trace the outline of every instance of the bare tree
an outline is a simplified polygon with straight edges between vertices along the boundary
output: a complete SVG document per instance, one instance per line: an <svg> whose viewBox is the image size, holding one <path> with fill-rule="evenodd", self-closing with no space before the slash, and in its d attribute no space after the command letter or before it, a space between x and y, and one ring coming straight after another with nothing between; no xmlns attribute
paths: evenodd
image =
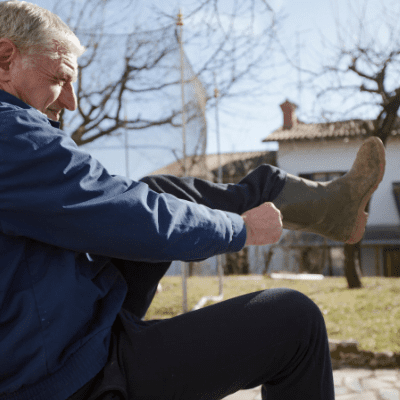
<svg viewBox="0 0 400 400"><path fill-rule="evenodd" d="M61 128L69 132L78 146L92 142L100 138L120 134L122 129L137 133L158 127L175 130L181 126L181 104L170 100L179 89L180 81L178 71L179 56L176 25L177 10L168 13L154 7L145 17L139 18L144 9L143 2L116 0L88 0L82 3L74 0L68 0L57 3L54 10L73 30L88 50L79 61L79 76L76 90L79 108L73 113L61 113ZM232 0L226 3L215 0L200 0L184 16L184 46L188 53L194 49L198 59L192 59L193 69L205 87L207 100L213 98L213 73L218 76L220 98L261 94L265 87L262 83L259 72L266 69L271 63L275 31L278 25L275 14L265 0ZM124 118L124 104L134 104L136 111ZM118 22L110 16L117 14L118 9ZM207 107L212 107L214 102L207 102ZM141 3L141 11L137 11Z"/></svg>
<svg viewBox="0 0 400 400"><path fill-rule="evenodd" d="M308 87L313 89L317 95L316 103L320 109L320 113L325 121L332 121L348 119L365 119L362 128L366 137L371 136L378 136L385 145L394 128L398 126L398 111L400 107L400 31L398 22L400 15L399 3L394 2L389 9L382 4L382 13L374 13L373 18L368 17L368 1L364 1L360 10L355 10L351 7L354 2L348 2L350 17L349 21L336 20L337 40L334 44L325 41L324 48L333 50L333 56L331 60L318 62L315 70L300 69L310 76L306 83ZM345 245L345 274L349 288L362 288L360 271L356 264L360 259L360 245ZM337 106L334 102L334 98L339 98L341 103L345 108ZM371 114L376 114L375 120L366 119ZM365 210L369 211L369 202Z"/></svg>
<svg viewBox="0 0 400 400"><path fill-rule="evenodd" d="M363 127L366 131L368 136L378 136L385 145L396 123L397 115L400 105L400 32L398 21L400 14L400 7L395 5L389 10L382 5L382 13L375 16L375 23L380 23L376 30L366 16L368 4L367 0L357 19L358 24L348 22L344 24L337 21L338 42L334 49L335 53L334 59L328 64L323 65L318 77L330 77L330 85L318 91L317 101L329 100L329 94L341 95L343 99L356 95L357 103L346 110L339 110L333 112L322 105L324 114L331 119L338 115L345 117L362 117L375 111L376 118L369 123L365 123ZM386 41L382 41L381 36L387 36ZM357 30L353 33L346 26Z"/></svg>

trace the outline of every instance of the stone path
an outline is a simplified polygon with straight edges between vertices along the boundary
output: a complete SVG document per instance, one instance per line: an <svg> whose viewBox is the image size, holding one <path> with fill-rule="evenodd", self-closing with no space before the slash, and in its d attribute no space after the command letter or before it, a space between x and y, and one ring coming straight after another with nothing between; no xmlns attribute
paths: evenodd
<svg viewBox="0 0 400 400"><path fill-rule="evenodd" d="M335 400L400 400L400 369L382 369L378 370L364 369L342 368L344 369L333 370L335 387ZM243 390L224 398L226 400L261 400L261 389L259 387L248 390Z"/></svg>

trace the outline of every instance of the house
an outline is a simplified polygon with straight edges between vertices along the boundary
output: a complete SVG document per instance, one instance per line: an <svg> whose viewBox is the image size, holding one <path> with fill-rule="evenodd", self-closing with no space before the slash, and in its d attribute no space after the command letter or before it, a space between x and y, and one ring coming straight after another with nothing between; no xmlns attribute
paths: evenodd
<svg viewBox="0 0 400 400"><path fill-rule="evenodd" d="M364 140L370 136L373 129L373 121L353 120L326 123L304 124L296 118L296 105L287 100L280 105L283 115L283 126L271 133L263 142L278 141L279 145L277 161L279 167L291 174L318 181L325 181L337 178L347 172L352 166L358 149ZM386 143L386 171L382 182L370 201L369 218L363 239L360 243L360 266L363 276L400 276L400 120L398 119L395 127ZM314 257L318 251L323 254L328 249L331 256L332 250L340 250L341 244L325 240L320 235L304 234L300 235L296 232L291 232L284 237L280 244L285 245L293 250L306 246L314 250ZM325 264L329 259L325 253L320 269L325 275L333 267ZM285 256L281 253L281 259L286 258L286 262L282 262L290 271L291 259L286 250ZM299 262L294 262L293 270L297 272ZM297 250L295 261L302 257Z"/></svg>
<svg viewBox="0 0 400 400"><path fill-rule="evenodd" d="M335 179L346 173L352 166L358 149L364 140L370 136L373 129L373 121L363 120L352 120L327 123L303 123L296 118L296 105L287 100L280 105L283 116L283 126L268 135L262 142L279 142L279 152L245 152L221 154L223 182L237 182L258 165L265 163L277 166L291 174L318 181L325 181ZM384 179L370 201L369 216L365 234L359 245L359 266L363 276L400 276L400 118L386 144L386 157L387 161ZM241 252L235 262L245 266L243 272L259 274L276 271L321 273L328 276L343 275L343 243L331 241L314 234L284 230L281 240L277 245L267 246L249 246ZM218 174L218 154L205 155L197 164L196 159L190 158L189 163L190 167L188 175L210 180L216 182ZM197 264L192 272L199 275L215 275L217 270L215 257ZM182 177L182 162L179 160L150 174L170 174ZM181 275L180 263L173 263L167 275Z"/></svg>

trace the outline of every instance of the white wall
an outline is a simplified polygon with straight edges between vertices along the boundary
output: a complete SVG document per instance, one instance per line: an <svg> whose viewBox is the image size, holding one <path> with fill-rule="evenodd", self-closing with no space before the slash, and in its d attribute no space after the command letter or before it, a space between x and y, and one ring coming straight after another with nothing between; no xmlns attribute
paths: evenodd
<svg viewBox="0 0 400 400"><path fill-rule="evenodd" d="M379 187L373 196L371 202L371 213L368 221L368 225L378 225L382 224L389 225L400 225L400 219L393 195L393 191L392 182L400 182L400 139L395 139L391 138L387 141L386 150L386 166L384 178Z"/></svg>
<svg viewBox="0 0 400 400"><path fill-rule="evenodd" d="M300 173L309 173L321 171L321 172L341 170L346 170L350 169L356 155L357 150L360 146L362 142L358 139L347 143L340 141L336 141L316 142L312 141L289 143L281 142L277 156L277 160L279 167L292 174L297 175Z"/></svg>
<svg viewBox="0 0 400 400"><path fill-rule="evenodd" d="M362 143L362 139L355 139L345 142L342 138L335 141L316 142L312 141L293 143L280 143L277 162L280 168L294 175L301 173L307 173L349 170L354 162L357 152ZM400 139L391 138L387 141L386 150L386 166L385 175L379 187L372 198L371 203L370 215L368 221L368 225L398 225L400 220L393 196L392 187L392 181L400 181Z"/></svg>

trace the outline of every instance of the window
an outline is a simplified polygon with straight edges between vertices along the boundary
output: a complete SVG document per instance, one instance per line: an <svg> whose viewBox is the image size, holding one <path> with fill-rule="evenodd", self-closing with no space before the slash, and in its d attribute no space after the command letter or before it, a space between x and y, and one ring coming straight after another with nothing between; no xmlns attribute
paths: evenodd
<svg viewBox="0 0 400 400"><path fill-rule="evenodd" d="M392 183L393 187L393 193L396 205L398 210L399 215L400 217L400 182L394 182Z"/></svg>
<svg viewBox="0 0 400 400"><path fill-rule="evenodd" d="M400 277L400 246L388 246L383 248L384 262L384 276L387 277L395 277L393 276Z"/></svg>

